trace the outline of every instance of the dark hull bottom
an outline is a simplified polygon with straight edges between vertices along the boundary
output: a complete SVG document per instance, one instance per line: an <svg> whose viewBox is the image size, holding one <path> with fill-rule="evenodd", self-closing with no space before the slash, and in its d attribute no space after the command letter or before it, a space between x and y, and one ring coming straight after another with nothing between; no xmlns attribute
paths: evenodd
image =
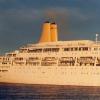
<svg viewBox="0 0 100 100"><path fill-rule="evenodd" d="M12 96L14 100L20 99L25 100L34 100L32 99L39 100L53 100L51 99L59 100L57 99L64 100L70 99L73 100L100 100L100 87L86 86L73 86L57 85L37 85L21 84L16 84L4 83L0 83L0 100L8 100L9 97L9 100L12 100Z"/></svg>

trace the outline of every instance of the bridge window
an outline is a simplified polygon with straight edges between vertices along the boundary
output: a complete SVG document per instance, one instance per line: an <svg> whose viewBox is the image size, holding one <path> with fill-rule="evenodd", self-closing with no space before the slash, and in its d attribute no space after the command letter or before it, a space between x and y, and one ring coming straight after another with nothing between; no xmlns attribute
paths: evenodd
<svg viewBox="0 0 100 100"><path fill-rule="evenodd" d="M58 52L59 50L59 48L52 48L53 53L54 52Z"/></svg>
<svg viewBox="0 0 100 100"><path fill-rule="evenodd" d="M47 52L58 52L59 50L59 48L44 48L44 50L42 51Z"/></svg>
<svg viewBox="0 0 100 100"><path fill-rule="evenodd" d="M50 52L51 50L51 48L44 48L44 50L42 51L46 52Z"/></svg>
<svg viewBox="0 0 100 100"><path fill-rule="evenodd" d="M28 52L30 53L34 53L32 52L37 53L43 52L42 51L41 47L40 49L29 49Z"/></svg>

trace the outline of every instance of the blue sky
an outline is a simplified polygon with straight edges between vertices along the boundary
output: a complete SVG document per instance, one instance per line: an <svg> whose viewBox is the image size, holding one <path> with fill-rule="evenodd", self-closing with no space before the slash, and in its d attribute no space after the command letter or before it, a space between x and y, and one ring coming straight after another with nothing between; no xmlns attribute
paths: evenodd
<svg viewBox="0 0 100 100"><path fill-rule="evenodd" d="M42 29L42 24L45 20L56 21L57 25L58 23L59 40L68 40L85 39L89 39L93 40L95 39L95 35L97 32L100 33L100 0L0 0L0 54L3 54L4 52L8 52L16 49L23 45L27 44L28 43L35 43L39 40Z"/></svg>

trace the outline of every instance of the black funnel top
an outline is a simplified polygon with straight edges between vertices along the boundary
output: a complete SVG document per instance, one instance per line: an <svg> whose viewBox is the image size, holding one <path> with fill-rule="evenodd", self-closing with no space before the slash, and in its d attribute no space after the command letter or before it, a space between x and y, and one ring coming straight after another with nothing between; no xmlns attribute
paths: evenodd
<svg viewBox="0 0 100 100"><path fill-rule="evenodd" d="M51 23L49 21L45 21L44 23Z"/></svg>
<svg viewBox="0 0 100 100"><path fill-rule="evenodd" d="M54 22L50 23L53 24L57 24Z"/></svg>

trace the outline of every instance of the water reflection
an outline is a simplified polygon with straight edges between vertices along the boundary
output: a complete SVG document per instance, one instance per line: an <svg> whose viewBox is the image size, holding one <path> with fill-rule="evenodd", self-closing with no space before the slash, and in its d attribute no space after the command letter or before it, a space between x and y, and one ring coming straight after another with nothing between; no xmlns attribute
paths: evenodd
<svg viewBox="0 0 100 100"><path fill-rule="evenodd" d="M32 85L16 84L0 84L0 100L100 100L100 87L85 87L69 86L58 86L42 85Z"/></svg>

